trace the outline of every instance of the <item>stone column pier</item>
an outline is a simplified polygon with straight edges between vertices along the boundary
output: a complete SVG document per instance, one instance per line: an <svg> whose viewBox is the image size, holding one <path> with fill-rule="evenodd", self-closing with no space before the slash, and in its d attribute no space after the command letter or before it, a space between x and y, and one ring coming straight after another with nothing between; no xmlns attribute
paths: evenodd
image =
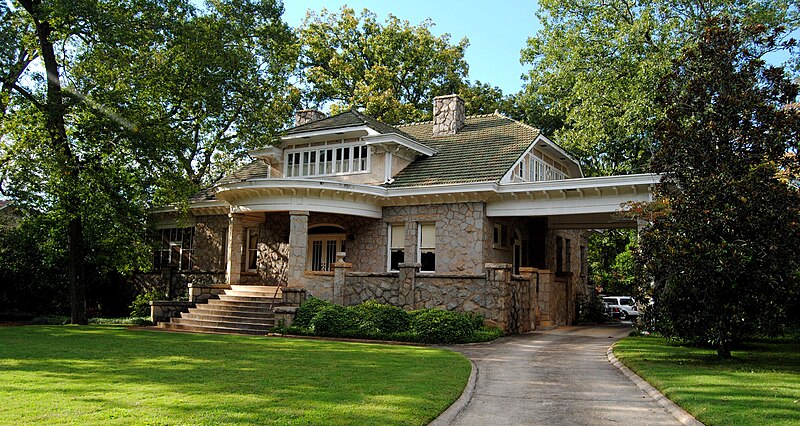
<svg viewBox="0 0 800 426"><path fill-rule="evenodd" d="M241 214L233 213L229 213L229 218L228 237L226 247L226 257L227 261L226 268L226 279L228 285L234 285L239 284L240 280L242 265L243 233L243 219Z"/></svg>
<svg viewBox="0 0 800 426"><path fill-rule="evenodd" d="M303 280L307 257L308 231L308 211L290 211L289 257L287 263L287 287L299 288L303 287Z"/></svg>
<svg viewBox="0 0 800 426"><path fill-rule="evenodd" d="M416 293L416 277L421 267L421 263L415 262L409 262L398 264L399 272L400 289L399 293L398 304L405 309L413 310L418 308L416 305L417 300Z"/></svg>
<svg viewBox="0 0 800 426"><path fill-rule="evenodd" d="M337 261L332 266L334 270L333 301L334 304L344 305L344 287L346 284L346 274L352 270L352 264L344 261L346 254L345 252L336 252Z"/></svg>
<svg viewBox="0 0 800 426"><path fill-rule="evenodd" d="M536 323L539 316L538 305L538 293L537 289L538 285L538 269L531 267L519 267L519 273L524 279L528 280L529 286L528 294L530 298L529 303L529 320L530 318L529 330L532 331L536 329Z"/></svg>

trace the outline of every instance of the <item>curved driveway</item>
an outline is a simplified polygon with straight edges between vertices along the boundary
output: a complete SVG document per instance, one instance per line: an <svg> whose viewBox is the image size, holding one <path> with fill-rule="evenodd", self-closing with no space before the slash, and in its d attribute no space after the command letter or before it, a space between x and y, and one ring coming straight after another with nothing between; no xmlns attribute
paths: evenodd
<svg viewBox="0 0 800 426"><path fill-rule="evenodd" d="M471 400L450 425L597 425L613 424L622 425L680 425L678 421L653 399L635 385L607 360L606 351L613 342L627 335L631 329L625 326L599 326L595 327L566 327L505 338L490 344L461 346L450 348L470 358L476 365L478 372L475 391Z"/></svg>

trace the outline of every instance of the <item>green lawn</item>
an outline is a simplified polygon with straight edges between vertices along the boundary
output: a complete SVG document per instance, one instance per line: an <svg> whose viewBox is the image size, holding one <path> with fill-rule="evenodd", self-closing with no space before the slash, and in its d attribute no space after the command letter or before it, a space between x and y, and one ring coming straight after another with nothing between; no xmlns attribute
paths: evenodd
<svg viewBox="0 0 800 426"><path fill-rule="evenodd" d="M800 425L800 342L786 339L773 341L761 340L747 343L733 353L733 360L718 360L714 350L678 346L656 337L629 337L618 342L614 347L614 354L622 362L657 388L668 397L707 425Z"/></svg>
<svg viewBox="0 0 800 426"><path fill-rule="evenodd" d="M240 336L167 333L110 326L24 326L20 327L0 327L0 424L215 424L427 424L459 396L470 373L469 361L459 354L430 348Z"/></svg>

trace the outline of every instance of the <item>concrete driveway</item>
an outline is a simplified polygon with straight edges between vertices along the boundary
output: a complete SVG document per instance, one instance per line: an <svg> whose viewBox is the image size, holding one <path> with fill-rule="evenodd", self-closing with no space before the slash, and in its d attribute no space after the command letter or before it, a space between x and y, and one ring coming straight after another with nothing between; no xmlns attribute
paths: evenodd
<svg viewBox="0 0 800 426"><path fill-rule="evenodd" d="M505 338L490 344L461 346L450 348L462 353L474 362L478 371L476 385L472 399L450 424L455 425L598 425L613 424L636 425L681 425L676 419L653 399L635 385L607 360L606 351L613 342L627 335L632 328L625 325L589 327L566 327Z"/></svg>

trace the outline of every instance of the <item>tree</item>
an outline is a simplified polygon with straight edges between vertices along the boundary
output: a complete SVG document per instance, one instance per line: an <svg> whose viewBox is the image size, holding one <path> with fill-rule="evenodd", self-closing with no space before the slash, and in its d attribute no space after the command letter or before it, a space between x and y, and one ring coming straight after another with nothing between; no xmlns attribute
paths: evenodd
<svg viewBox="0 0 800 426"><path fill-rule="evenodd" d="M634 274L633 253L636 247L636 230L622 229L609 229L594 234L589 237L588 263L590 284L596 289L608 295L630 295L634 293Z"/></svg>
<svg viewBox="0 0 800 426"><path fill-rule="evenodd" d="M780 68L768 66L759 57L762 50L771 50L779 40L780 30L760 25L746 25L732 18L715 18L707 21L700 44L686 49L660 86L659 105L666 112L657 125L655 136L660 146L653 165L663 176L657 196L668 203L669 209L643 231L640 243L640 285L651 294L654 304L647 312L649 323L667 337L712 344L722 358L730 357L731 346L743 338L757 333L771 335L779 332L790 316L789 307L799 293L797 272L800 268L800 191L786 183L785 177L797 179L796 157L787 156L787 152L797 153L800 130L800 115L797 110L785 107L797 97L797 88Z"/></svg>
<svg viewBox="0 0 800 426"><path fill-rule="evenodd" d="M86 287L116 272L130 272L143 264L148 247L144 240L146 211L155 203L179 199L239 161L247 148L271 142L271 135L289 119L287 77L294 64L296 49L290 29L279 19L283 8L274 0L235 0L210 2L207 9L197 9L189 0L168 0L164 2L88 0L59 1L19 0L17 4L0 6L2 34L0 38L0 95L2 111L0 126L0 191L15 198L21 206L48 216L48 237L67 249L72 323L86 323Z"/></svg>
<svg viewBox="0 0 800 426"><path fill-rule="evenodd" d="M432 21L427 20L415 26L390 14L382 25L376 15L364 9L358 17L352 9L343 6L339 14L329 13L325 8L318 14L309 12L298 33L302 47L300 63L307 101L316 104L330 103L332 113L352 108L362 108L365 113L389 124L430 119L433 97L460 92L469 69L463 55L469 41L463 38L458 44L451 44L449 33L438 37L431 34Z"/></svg>
<svg viewBox="0 0 800 426"><path fill-rule="evenodd" d="M727 0L706 0L686 2L639 0L540 0L537 16L544 27L534 36L529 38L527 48L522 51L522 61L532 66L519 101L525 109L533 110L533 120L543 117L541 110L545 110L555 124L563 123L554 134L554 140L583 161L583 171L589 175L604 175L647 171L650 158L655 150L653 134L655 125L664 115L655 98L659 82L669 71L671 62L678 58L682 48L694 44L702 35L703 20L723 13L742 19L744 24L759 23L771 29L783 28L785 38L798 27L798 10L796 2L785 0L761 0L744 2Z"/></svg>

